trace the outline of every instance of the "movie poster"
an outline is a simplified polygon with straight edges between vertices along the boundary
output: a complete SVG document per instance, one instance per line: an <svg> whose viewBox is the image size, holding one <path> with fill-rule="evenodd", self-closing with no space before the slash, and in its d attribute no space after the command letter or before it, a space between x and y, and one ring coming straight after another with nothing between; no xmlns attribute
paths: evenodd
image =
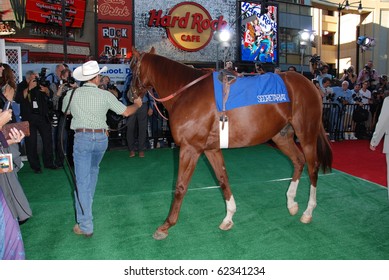
<svg viewBox="0 0 389 280"><path fill-rule="evenodd" d="M240 58L242 62L257 62L278 64L278 48L277 44L278 38L278 27L277 23L278 11L277 6L273 4L269 4L265 13L261 15L261 4L253 2L240 2L240 14L241 18L240 39L240 46L241 56Z"/></svg>

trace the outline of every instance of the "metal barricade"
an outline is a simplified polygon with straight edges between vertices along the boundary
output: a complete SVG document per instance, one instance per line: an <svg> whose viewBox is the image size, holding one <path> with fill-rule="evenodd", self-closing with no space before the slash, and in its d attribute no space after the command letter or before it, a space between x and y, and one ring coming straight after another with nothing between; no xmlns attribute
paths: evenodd
<svg viewBox="0 0 389 280"><path fill-rule="evenodd" d="M370 104L365 104L361 107L368 111L369 115L367 120L362 122L354 122L353 117L356 108L361 105L353 104L349 104L341 106L335 103L323 103L323 116L322 118L324 127L329 136L331 140L354 139L356 138L361 139L361 138L365 139L369 138L371 133L372 127L372 115L370 111Z"/></svg>

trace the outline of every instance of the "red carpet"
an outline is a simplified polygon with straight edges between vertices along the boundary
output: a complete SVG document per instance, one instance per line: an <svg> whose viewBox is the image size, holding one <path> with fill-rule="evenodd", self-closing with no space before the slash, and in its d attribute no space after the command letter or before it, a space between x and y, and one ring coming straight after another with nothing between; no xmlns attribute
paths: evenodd
<svg viewBox="0 0 389 280"><path fill-rule="evenodd" d="M385 156L382 152L383 140L374 152L369 149L370 140L348 140L346 141L331 143L333 154L333 168L357 177L379 184L383 186L387 186L386 179L386 163Z"/></svg>

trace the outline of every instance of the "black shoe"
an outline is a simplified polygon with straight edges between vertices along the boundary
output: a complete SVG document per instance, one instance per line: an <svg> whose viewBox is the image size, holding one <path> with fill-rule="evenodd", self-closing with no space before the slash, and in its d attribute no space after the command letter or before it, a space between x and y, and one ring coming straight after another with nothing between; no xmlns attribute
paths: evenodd
<svg viewBox="0 0 389 280"><path fill-rule="evenodd" d="M39 174L43 173L42 172L41 168L37 168L33 169L34 171L34 173Z"/></svg>

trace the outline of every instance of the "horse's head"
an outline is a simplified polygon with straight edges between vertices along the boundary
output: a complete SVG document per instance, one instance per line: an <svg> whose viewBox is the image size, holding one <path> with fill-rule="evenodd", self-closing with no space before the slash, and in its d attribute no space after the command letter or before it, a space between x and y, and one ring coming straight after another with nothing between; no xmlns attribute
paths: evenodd
<svg viewBox="0 0 389 280"><path fill-rule="evenodd" d="M138 51L133 47L132 50L133 55L130 64L130 68L132 73L132 77L130 89L127 93L129 99L131 100L131 97L135 97L139 96L142 97L146 92L152 88L152 86L148 84L147 75L144 73L147 72L147 62L143 61L144 56L148 54L153 54L156 52L153 46L150 51L151 52L146 53L144 52L142 53Z"/></svg>

